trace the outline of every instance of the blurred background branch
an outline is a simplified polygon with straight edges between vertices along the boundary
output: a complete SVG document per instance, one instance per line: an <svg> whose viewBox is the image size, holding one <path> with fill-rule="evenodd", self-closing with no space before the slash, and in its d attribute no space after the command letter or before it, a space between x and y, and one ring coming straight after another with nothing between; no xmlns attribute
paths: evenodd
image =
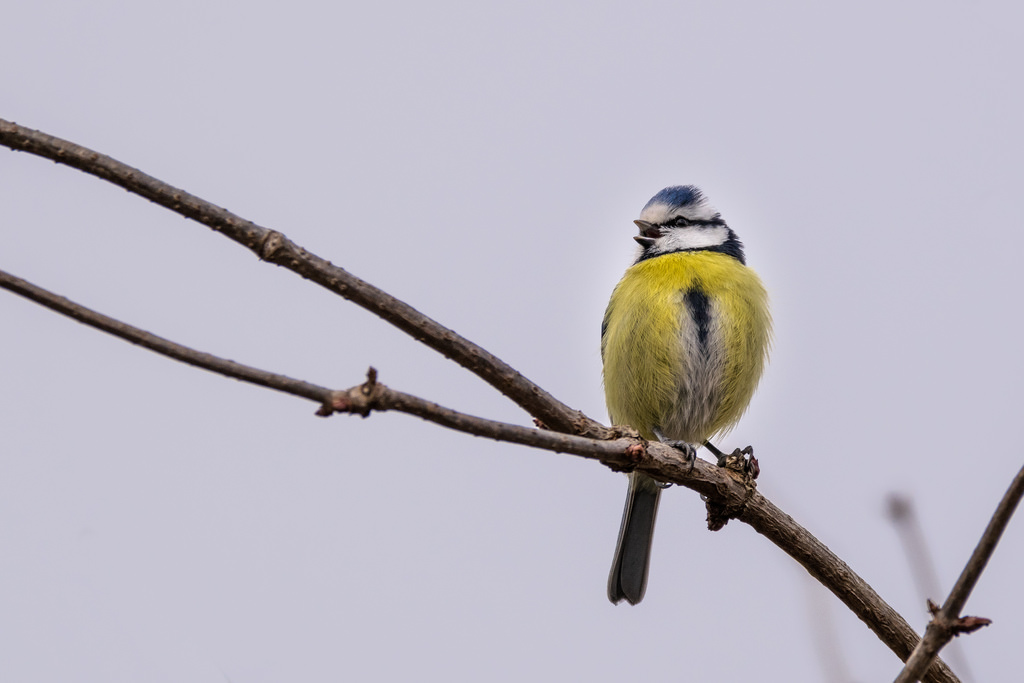
<svg viewBox="0 0 1024 683"><path fill-rule="evenodd" d="M887 515L896 530L905 553L906 560L918 592L920 604L925 605L938 598L941 593L940 584L926 537L910 496L898 493L891 493L888 498L886 504ZM967 660L959 641L953 641L945 648L945 657L952 668L964 682L968 682L973 680Z"/></svg>
<svg viewBox="0 0 1024 683"><path fill-rule="evenodd" d="M989 619L982 617L961 616L962 611L1024 494L1024 466L1018 472L997 507L968 562L941 608L931 607L933 616L920 643L916 647L895 683L911 683L921 679L941 649L955 637L962 634L971 633L991 623Z"/></svg>

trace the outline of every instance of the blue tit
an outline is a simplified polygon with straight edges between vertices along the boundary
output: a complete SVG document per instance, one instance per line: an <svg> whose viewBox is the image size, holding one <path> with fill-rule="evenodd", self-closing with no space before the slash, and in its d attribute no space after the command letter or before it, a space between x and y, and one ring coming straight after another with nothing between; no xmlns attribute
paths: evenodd
<svg viewBox="0 0 1024 683"><path fill-rule="evenodd" d="M755 272L746 265L742 243L696 186L676 186L663 189L646 204L637 221L639 253L613 292L603 320L601 344L606 401L612 424L634 427L644 439L663 441L683 450L691 461L697 448L732 428L746 409L765 366L772 330L766 290ZM629 474L629 487L608 585L609 600L638 604L645 594L655 520L662 484L638 471Z"/></svg>

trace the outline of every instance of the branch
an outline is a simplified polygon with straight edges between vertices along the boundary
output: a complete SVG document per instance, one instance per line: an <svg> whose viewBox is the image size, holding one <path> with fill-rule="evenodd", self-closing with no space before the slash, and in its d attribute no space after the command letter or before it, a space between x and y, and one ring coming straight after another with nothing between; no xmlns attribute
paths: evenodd
<svg viewBox="0 0 1024 683"><path fill-rule="evenodd" d="M917 645L899 676L895 679L897 683L908 683L918 681L942 648L954 637L964 633L970 633L990 624L991 620L981 617L959 617L969 596L980 577L1024 493L1024 466L1014 479L998 506L972 555L942 607L938 609L933 605L929 605L933 617L926 629L925 635Z"/></svg>
<svg viewBox="0 0 1024 683"><path fill-rule="evenodd" d="M557 452L566 452L598 460L616 470L632 469L645 443L634 433L628 435L617 430L605 430L619 438L602 440L498 422L461 413L414 396L393 390L376 381L376 370L370 369L368 382L344 391L335 391L318 385L259 369L190 348L109 317L0 270L0 288L6 289L80 322L184 363L243 381L319 402L318 415L327 416L335 412L346 412L368 416L371 410L393 410L410 414L458 431Z"/></svg>
<svg viewBox="0 0 1024 683"><path fill-rule="evenodd" d="M708 521L719 526L732 517L743 520L790 555L856 613L903 660L919 639L907 623L827 547L757 492L752 481L700 459L691 467L677 450L660 443L645 443L619 429L609 429L561 403L499 359L402 302L294 244L278 232L263 228L117 161L77 145L0 119L0 144L42 156L100 177L208 226L251 249L263 259L282 265L367 309L483 378L554 431L534 430L468 416L393 390L382 391L375 378L347 392L337 392L197 352L90 311L10 276L4 286L74 318L171 357L250 382L322 402L321 414L342 411L366 415L372 410L401 410L465 432L595 459L616 470L639 470L661 481L682 485L706 496L717 517ZM929 671L927 681L948 682L957 680L940 660Z"/></svg>
<svg viewBox="0 0 1024 683"><path fill-rule="evenodd" d="M0 119L0 143L16 151L25 151L77 169L103 179L207 226L250 249L262 259L284 267L359 305L476 374L550 428L556 431L606 437L606 428L562 403L500 359L399 300L299 246L280 233L258 225L114 159L74 143Z"/></svg>
<svg viewBox="0 0 1024 683"><path fill-rule="evenodd" d="M759 493L754 492L739 514L738 519L748 524L786 552L835 595L883 641L901 660L906 661L919 637L907 622L890 606L860 577L825 545ZM929 673L927 680L931 682L959 680L940 659Z"/></svg>
<svg viewBox="0 0 1024 683"><path fill-rule="evenodd" d="M396 409L418 415L449 427L485 436L560 452L567 452L598 460L613 469L637 469L665 482L677 484L701 493L712 505L725 510L724 515L747 523L802 565L808 572L831 591L905 662L919 637L905 620L844 562L810 533L759 493L751 484L726 469L699 459L690 468L677 450L660 443L650 442L642 449L629 439L601 442L488 421L459 414L418 398L397 392L378 383L372 369L367 383L337 394L325 411L349 412L366 416L372 411ZM926 679L933 682L958 680L943 662L938 660ZM489 429L468 427L476 421L490 424ZM609 451L594 448L597 443L613 446ZM546 437L557 440L548 443Z"/></svg>
<svg viewBox="0 0 1024 683"><path fill-rule="evenodd" d="M99 313L0 270L0 288L6 289L87 325L94 327L130 342L182 362L230 377L276 390L321 402L326 401L332 394L330 389L282 375L268 372L186 347Z"/></svg>
<svg viewBox="0 0 1024 683"><path fill-rule="evenodd" d="M500 422L465 414L409 394L394 390L377 381L377 371L370 367L366 383L346 390L333 392L316 414L327 417L335 412L357 414L367 418L372 411L397 411L417 416L450 429L497 440L557 452L569 453L597 460L616 470L631 469L643 451L645 442L635 433L620 435L617 439L601 440Z"/></svg>

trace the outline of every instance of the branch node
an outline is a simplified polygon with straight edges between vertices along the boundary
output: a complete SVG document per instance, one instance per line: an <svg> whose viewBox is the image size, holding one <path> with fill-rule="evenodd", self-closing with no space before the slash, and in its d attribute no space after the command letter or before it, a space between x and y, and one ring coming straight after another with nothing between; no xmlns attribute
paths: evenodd
<svg viewBox="0 0 1024 683"><path fill-rule="evenodd" d="M344 390L332 392L314 414L325 418L335 413L342 413L357 414L364 418L368 417L373 410L388 410L383 400L389 390L384 385L377 382L377 370L371 366L367 372L367 381L360 385Z"/></svg>
<svg viewBox="0 0 1024 683"><path fill-rule="evenodd" d="M744 497L738 504L732 505L704 496L707 513L707 523L709 531L720 531L731 519L740 517L756 489L756 479L760 472L758 461L753 455L753 450L750 445L743 449L736 449L729 455L719 460L719 467L743 484L745 491Z"/></svg>
<svg viewBox="0 0 1024 683"><path fill-rule="evenodd" d="M625 448L622 452L627 462L623 464L601 460L611 471L626 473L632 472L648 458L647 443L637 431L627 426L616 425L606 430L605 434L599 437L587 434L587 438L597 438L601 440L611 440L628 439L634 442Z"/></svg>
<svg viewBox="0 0 1024 683"><path fill-rule="evenodd" d="M259 246L259 258L264 261L268 261L273 262L276 255L286 242L285 236L278 231L273 230L269 230Z"/></svg>
<svg viewBox="0 0 1024 683"><path fill-rule="evenodd" d="M951 626L954 637L962 634L969 634L991 624L991 619L973 616L967 616L957 619Z"/></svg>
<svg viewBox="0 0 1024 683"><path fill-rule="evenodd" d="M729 520L737 515L738 511L734 512L726 505L712 501L708 499L705 501L707 513L706 523L709 531L718 531L725 527Z"/></svg>
<svg viewBox="0 0 1024 683"><path fill-rule="evenodd" d="M629 446L625 449L625 454L633 463L638 464L646 457L647 453L645 445L641 443L637 443Z"/></svg>
<svg viewBox="0 0 1024 683"><path fill-rule="evenodd" d="M580 411L576 411L576 415L572 422L572 428L574 433L579 434L586 434L591 427L593 422L592 420Z"/></svg>
<svg viewBox="0 0 1024 683"><path fill-rule="evenodd" d="M360 387L364 395L368 396L373 392L377 385L377 378L378 374L376 369L370 365L367 372L367 381Z"/></svg>

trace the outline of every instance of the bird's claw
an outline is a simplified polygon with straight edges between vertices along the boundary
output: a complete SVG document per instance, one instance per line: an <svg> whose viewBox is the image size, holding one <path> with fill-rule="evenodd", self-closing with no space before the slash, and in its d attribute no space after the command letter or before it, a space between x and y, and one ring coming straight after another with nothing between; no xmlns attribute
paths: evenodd
<svg viewBox="0 0 1024 683"><path fill-rule="evenodd" d="M726 455L719 452L717 466L725 468L738 473L753 480L757 478L759 474L759 465L757 460L753 455L753 449L750 445L742 449L736 449L730 454Z"/></svg>
<svg viewBox="0 0 1024 683"><path fill-rule="evenodd" d="M675 449L681 452L688 466L689 470L692 470L695 464L697 446L685 441L669 439L656 427L653 432L658 441Z"/></svg>
<svg viewBox="0 0 1024 683"><path fill-rule="evenodd" d="M664 443L681 452L690 470L692 470L695 464L696 456L696 447L693 445L687 442L679 440L665 440Z"/></svg>

